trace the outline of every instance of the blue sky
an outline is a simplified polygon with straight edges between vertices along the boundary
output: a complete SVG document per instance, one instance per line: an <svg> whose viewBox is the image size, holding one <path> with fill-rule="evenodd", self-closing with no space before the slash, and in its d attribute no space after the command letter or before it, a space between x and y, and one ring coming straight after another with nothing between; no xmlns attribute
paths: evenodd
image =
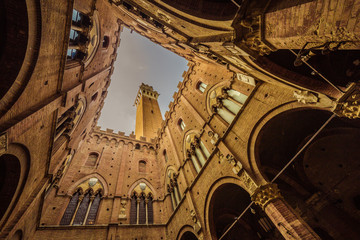
<svg viewBox="0 0 360 240"><path fill-rule="evenodd" d="M152 86L160 95L158 101L163 116L168 109L168 105L172 99L173 93L177 91L177 83L182 80L182 73L188 69L187 64L187 60L156 44L135 32L131 33L129 29L125 28L121 35L121 40L116 61L114 65L115 67L114 72L111 78L111 82L102 112L98 124L104 131L107 127L116 131L123 131L127 135L135 130L136 109L133 105L138 89L142 82Z"/></svg>

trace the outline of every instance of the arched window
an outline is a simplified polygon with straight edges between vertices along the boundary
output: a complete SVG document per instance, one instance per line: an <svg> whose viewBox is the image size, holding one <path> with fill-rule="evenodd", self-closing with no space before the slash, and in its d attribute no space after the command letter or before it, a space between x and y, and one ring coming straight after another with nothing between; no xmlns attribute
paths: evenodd
<svg viewBox="0 0 360 240"><path fill-rule="evenodd" d="M146 171L146 162L144 160L140 160L142 161L139 161L139 172L141 173L145 173Z"/></svg>
<svg viewBox="0 0 360 240"><path fill-rule="evenodd" d="M58 118L56 125L55 139L53 140L55 141L61 137L59 136L68 135L69 135L77 125L81 119L86 108L86 100L81 97L79 97L79 98L74 106L70 108Z"/></svg>
<svg viewBox="0 0 360 240"><path fill-rule="evenodd" d="M167 161L168 163L168 158L166 150L163 151L163 155L166 163Z"/></svg>
<svg viewBox="0 0 360 240"><path fill-rule="evenodd" d="M181 130L184 131L184 130L186 126L185 122L181 119L179 119L178 124Z"/></svg>
<svg viewBox="0 0 360 240"><path fill-rule="evenodd" d="M94 225L100 203L103 190L101 183L99 182L97 178L91 178L79 185L78 191L74 193L70 201L60 222L60 225ZM83 195L83 191L82 193L81 187L86 187L87 185L88 188Z"/></svg>
<svg viewBox="0 0 360 240"><path fill-rule="evenodd" d="M84 61L92 58L99 43L99 25L98 20L96 14L89 16L74 9L73 9L71 29L69 35L69 44L67 52L67 60L77 60Z"/></svg>
<svg viewBox="0 0 360 240"><path fill-rule="evenodd" d="M200 80L197 85L197 89L201 92L204 93L206 89L207 86L208 85L202 82Z"/></svg>
<svg viewBox="0 0 360 240"><path fill-rule="evenodd" d="M204 165L208 158L209 158L210 154L203 142L201 140L199 136L198 138L195 134L191 134L186 137L185 148L185 150L187 155L187 159L192 162L195 169L198 174Z"/></svg>
<svg viewBox="0 0 360 240"><path fill-rule="evenodd" d="M227 123L231 124L235 117L242 107L246 100L248 96L237 91L229 88L218 88L214 90L209 94L209 104L212 111L220 115L222 119L224 119Z"/></svg>
<svg viewBox="0 0 360 240"><path fill-rule="evenodd" d="M135 144L135 149L138 150L140 149L140 144L136 143L138 144Z"/></svg>
<svg viewBox="0 0 360 240"><path fill-rule="evenodd" d="M177 181L178 175L176 174L171 170L169 170L168 173L167 177L168 177L167 189L169 194L170 194L173 210L175 210L182 198L181 197Z"/></svg>
<svg viewBox="0 0 360 240"><path fill-rule="evenodd" d="M85 166L95 166L96 163L99 156L99 154L97 153L90 153L87 160L85 164Z"/></svg>
<svg viewBox="0 0 360 240"><path fill-rule="evenodd" d="M137 214L138 210L137 209L137 196L135 192L134 192L131 198L131 202L130 217L130 224L137 224Z"/></svg>
<svg viewBox="0 0 360 240"><path fill-rule="evenodd" d="M153 224L153 195L149 188L145 183L141 183L137 186L136 186L131 196L130 220L130 224Z"/></svg>

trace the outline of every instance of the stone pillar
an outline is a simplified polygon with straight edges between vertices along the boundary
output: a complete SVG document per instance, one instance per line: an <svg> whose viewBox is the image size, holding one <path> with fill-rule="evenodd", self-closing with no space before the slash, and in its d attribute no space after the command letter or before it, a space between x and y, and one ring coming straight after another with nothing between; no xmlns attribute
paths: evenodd
<svg viewBox="0 0 360 240"><path fill-rule="evenodd" d="M273 223L278 229L285 239L293 240L294 239L305 239L307 240L320 239L316 234L294 210L286 203L282 197L276 184L267 184L257 188L251 198L254 203L258 205L262 208Z"/></svg>

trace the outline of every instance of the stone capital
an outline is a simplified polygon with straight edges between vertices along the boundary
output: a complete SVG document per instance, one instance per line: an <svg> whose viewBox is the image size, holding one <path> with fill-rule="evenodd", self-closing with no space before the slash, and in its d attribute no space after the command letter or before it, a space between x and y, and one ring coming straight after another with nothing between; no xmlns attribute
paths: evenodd
<svg viewBox="0 0 360 240"><path fill-rule="evenodd" d="M6 152L8 147L8 142L7 133L5 132L1 134L0 135L0 154L2 154Z"/></svg>
<svg viewBox="0 0 360 240"><path fill-rule="evenodd" d="M259 205L264 211L268 204L276 199L282 198L282 197L278 188L276 184L270 183L269 184L263 185L258 187L255 191L251 197L251 200L257 205Z"/></svg>
<svg viewBox="0 0 360 240"><path fill-rule="evenodd" d="M357 85L354 84L344 95L339 101L334 112L339 116L342 117L346 117L351 119L355 119L360 118L360 85L356 84Z"/></svg>

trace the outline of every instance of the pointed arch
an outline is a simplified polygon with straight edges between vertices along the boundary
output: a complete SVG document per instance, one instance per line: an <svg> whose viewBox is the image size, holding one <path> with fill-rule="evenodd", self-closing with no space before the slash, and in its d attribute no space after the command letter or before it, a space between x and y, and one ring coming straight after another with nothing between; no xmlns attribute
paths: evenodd
<svg viewBox="0 0 360 240"><path fill-rule="evenodd" d="M137 180L132 184L131 184L129 188L128 193L127 195L131 197L132 193L137 186L141 183L145 183L147 187L148 187L150 191L147 192L147 194L150 192L152 192L153 196L157 196L157 191L156 193L155 189L150 182L151 181L149 181L145 178L141 178Z"/></svg>
<svg viewBox="0 0 360 240"><path fill-rule="evenodd" d="M78 180L70 187L66 193L67 196L72 196L75 191L77 190L79 185L87 180L91 178L97 178L101 184L103 188L103 194L102 192L103 197L106 197L109 193L109 189L108 184L104 177L98 173L92 173ZM86 191L88 189L83 189L83 191Z"/></svg>

